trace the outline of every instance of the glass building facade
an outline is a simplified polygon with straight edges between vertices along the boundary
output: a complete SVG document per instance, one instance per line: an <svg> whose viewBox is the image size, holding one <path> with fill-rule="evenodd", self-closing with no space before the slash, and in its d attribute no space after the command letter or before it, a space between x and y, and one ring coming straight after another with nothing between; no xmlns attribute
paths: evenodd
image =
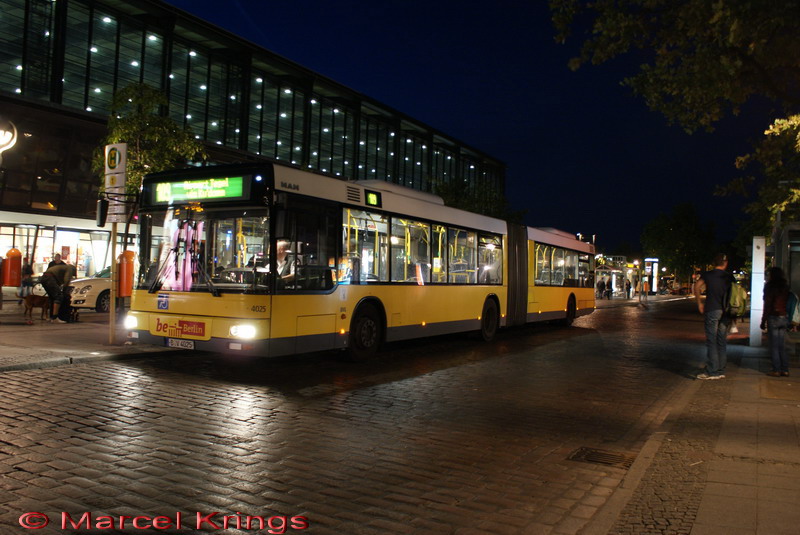
<svg viewBox="0 0 800 535"><path fill-rule="evenodd" d="M379 179L430 192L435 181L456 182L461 191L493 201L504 197L504 164L392 109L158 0L109 1L75 0L0 0L0 114L13 121L19 129L19 144L4 154L0 174L0 210L47 213L86 218L92 215L99 181L90 171L91 153L102 136L113 93L131 83L140 81L163 91L168 97L167 114L178 123L188 125L199 140L206 142L212 161L225 162L265 158L348 180Z"/></svg>

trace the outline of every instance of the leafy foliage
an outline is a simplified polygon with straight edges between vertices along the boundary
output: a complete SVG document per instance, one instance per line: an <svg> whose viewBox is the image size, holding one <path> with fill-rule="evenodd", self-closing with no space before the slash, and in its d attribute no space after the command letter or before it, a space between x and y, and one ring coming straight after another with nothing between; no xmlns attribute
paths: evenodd
<svg viewBox="0 0 800 535"><path fill-rule="evenodd" d="M661 214L651 221L644 227L641 239L645 254L656 256L663 264L672 268L679 279L687 279L693 272L694 267L708 263L713 255L713 227L702 224L693 204L685 203L674 207L670 213Z"/></svg>
<svg viewBox="0 0 800 535"><path fill-rule="evenodd" d="M626 53L642 50L645 61L636 72L622 82L644 98L651 109L661 112L670 122L680 124L689 132L701 128L712 129L714 124L729 113L738 114L743 104L753 96L762 96L785 105L788 110L800 106L798 89L800 80L800 40L798 36L798 1L766 2L759 0L600 0L589 2L578 0L549 0L558 41L567 41L574 27L587 27L579 56L569 62L573 70L586 63L599 64Z"/></svg>
<svg viewBox="0 0 800 535"><path fill-rule="evenodd" d="M598 64L631 52L642 59L640 68L622 81L645 100L650 108L663 114L670 123L681 125L688 133L703 129L711 131L719 120L729 115L738 115L745 103L765 99L781 108L784 117L775 118L752 153L738 159L737 168L754 172L718 189L719 194L745 194L757 199L746 208L753 218L749 230L768 235L769 229L782 215L783 222L800 219L800 169L798 128L800 103L800 1L769 2L756 0L549 0L558 41L567 42L573 30L582 29L580 54L569 62L574 70L587 63Z"/></svg>
<svg viewBox="0 0 800 535"><path fill-rule="evenodd" d="M158 113L167 103L167 99L163 93L145 84L132 84L118 91L114 96L112 103L112 111L108 121L108 134L95 152L93 160L93 168L102 176L104 172L104 148L106 144L121 143L128 143L127 160L127 193L137 193L141 187L142 179L147 173L185 166L186 162L193 159L207 159L202 143L196 140L190 130L179 125L170 118Z"/></svg>

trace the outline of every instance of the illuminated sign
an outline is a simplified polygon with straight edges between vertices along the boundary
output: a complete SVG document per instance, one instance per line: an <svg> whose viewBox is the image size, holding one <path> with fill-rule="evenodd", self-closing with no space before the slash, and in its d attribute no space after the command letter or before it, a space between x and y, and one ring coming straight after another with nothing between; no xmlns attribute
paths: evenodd
<svg viewBox="0 0 800 535"><path fill-rule="evenodd" d="M381 193L367 190L365 190L365 202L368 206L377 207L382 207L382 202Z"/></svg>
<svg viewBox="0 0 800 535"><path fill-rule="evenodd" d="M247 182L244 177L221 177L158 182L152 184L152 204L170 204L183 201L196 202L244 200L249 198L249 176Z"/></svg>

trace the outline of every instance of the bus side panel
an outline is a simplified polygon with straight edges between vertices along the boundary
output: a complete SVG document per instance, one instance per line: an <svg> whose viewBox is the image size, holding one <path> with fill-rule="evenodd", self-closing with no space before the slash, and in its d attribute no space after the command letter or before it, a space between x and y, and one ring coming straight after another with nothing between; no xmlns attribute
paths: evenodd
<svg viewBox="0 0 800 535"><path fill-rule="evenodd" d="M576 316L581 316L589 314L594 311L595 306L594 295L594 288L589 288L566 286L537 286L535 282L536 272L535 242L528 241L528 256L529 266L527 286L527 322L556 320L566 318L567 312L566 307L570 295L574 293L576 302Z"/></svg>

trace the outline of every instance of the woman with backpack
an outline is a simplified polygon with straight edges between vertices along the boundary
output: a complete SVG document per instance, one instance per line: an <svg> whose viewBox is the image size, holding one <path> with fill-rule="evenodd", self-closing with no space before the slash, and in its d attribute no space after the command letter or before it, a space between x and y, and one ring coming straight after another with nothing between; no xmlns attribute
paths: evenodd
<svg viewBox="0 0 800 535"><path fill-rule="evenodd" d="M784 376L789 376L788 359L785 346L785 339L788 326L787 307L790 292L788 282L781 268L773 267L768 270L768 280L764 288L764 304L761 325L762 330L766 329L770 347L772 370L767 375L775 377Z"/></svg>

